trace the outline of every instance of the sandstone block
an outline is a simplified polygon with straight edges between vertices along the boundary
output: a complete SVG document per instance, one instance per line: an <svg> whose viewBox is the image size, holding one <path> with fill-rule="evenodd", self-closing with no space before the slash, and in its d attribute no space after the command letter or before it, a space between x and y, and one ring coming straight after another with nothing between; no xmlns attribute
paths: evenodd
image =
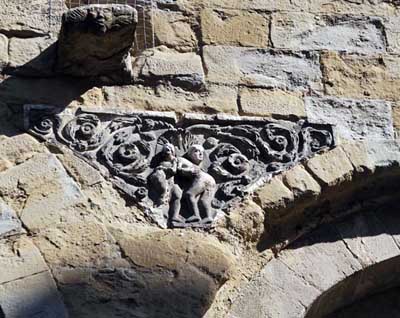
<svg viewBox="0 0 400 318"><path fill-rule="evenodd" d="M357 172L373 172L375 168L373 162L369 159L367 148L364 142L352 142L348 143L341 144L341 147L346 154L353 166Z"/></svg>
<svg viewBox="0 0 400 318"><path fill-rule="evenodd" d="M77 184L71 179L55 156L50 154L38 154L28 161L24 163L9 169L0 174L0 194L6 202L16 210L25 226L31 230L45 228L50 224L60 222L63 218L68 219L73 218L73 213L71 213L71 207L81 201L83 197Z"/></svg>
<svg viewBox="0 0 400 318"><path fill-rule="evenodd" d="M202 40L204 44L225 45L255 47L264 47L268 46L269 21L260 14L242 11L233 11L227 10L221 11L209 9L206 9L201 12L201 28Z"/></svg>
<svg viewBox="0 0 400 318"><path fill-rule="evenodd" d="M14 37L9 39L9 67L12 72L20 75L35 76L47 76L53 74L53 68L55 61L56 52L55 51L55 46L56 38L54 37L19 38Z"/></svg>
<svg viewBox="0 0 400 318"><path fill-rule="evenodd" d="M0 245L0 265L2 269L0 273L0 286L7 282L19 280L48 270L47 266L39 251L33 243L28 238L19 238L15 240L7 242L3 241Z"/></svg>
<svg viewBox="0 0 400 318"><path fill-rule="evenodd" d="M48 151L46 147L31 136L27 134L22 134L14 137L5 139L0 141L0 161L5 161L9 162L11 166L20 164L30 159L35 155L41 153L47 153Z"/></svg>
<svg viewBox="0 0 400 318"><path fill-rule="evenodd" d="M173 85L180 86L189 90L200 90L204 85L204 73L200 56L193 53L178 53L169 50L161 51L156 50L153 55L138 58L135 62L135 68L138 68L139 72L139 78L149 81L166 81L172 83Z"/></svg>
<svg viewBox="0 0 400 318"><path fill-rule="evenodd" d="M239 90L239 96L241 112L246 115L268 116L281 118L284 117L289 117L293 116L298 117L306 117L304 101L301 94L291 93L279 90L254 89L248 88L243 88Z"/></svg>
<svg viewBox="0 0 400 318"><path fill-rule="evenodd" d="M154 10L153 15L155 37L157 44L166 46L182 52L196 51L198 45L196 36L192 29L189 18L178 12L158 10Z"/></svg>
<svg viewBox="0 0 400 318"><path fill-rule="evenodd" d="M260 207L251 200L247 200L239 205L235 210L231 211L227 217L227 224L228 228L232 229L235 233L239 234L245 242L258 242L264 232L264 211Z"/></svg>
<svg viewBox="0 0 400 318"><path fill-rule="evenodd" d="M385 24L384 22L385 28L386 36L388 44L388 50L391 52L396 53L400 53L400 17L396 16L390 16L385 19Z"/></svg>
<svg viewBox="0 0 400 318"><path fill-rule="evenodd" d="M300 50L316 50L327 49L332 50L364 53L385 52L385 42L382 21L375 18L351 18L344 16L318 16L302 12L294 12L292 13L276 13L272 16L271 39L274 47L283 49Z"/></svg>
<svg viewBox="0 0 400 318"><path fill-rule="evenodd" d="M350 161L346 155L342 148L338 147L330 151L323 154L318 155L308 160L305 164L308 169L312 174L319 182L323 186L334 186L339 184L346 180L350 180L353 172L353 167Z"/></svg>
<svg viewBox="0 0 400 318"><path fill-rule="evenodd" d="M392 236L388 233L385 225L375 216L374 212L364 212L345 222L338 223L336 226L347 246L363 266L363 267L367 267L391 258L395 257L399 254L399 250Z"/></svg>
<svg viewBox="0 0 400 318"><path fill-rule="evenodd" d="M335 133L340 137L347 140L358 139L392 139L394 134L393 129L393 121L391 113L391 103L377 100L366 100L340 99L332 97L316 98L306 98L306 111L309 121L316 123L327 123L335 125Z"/></svg>
<svg viewBox="0 0 400 318"><path fill-rule="evenodd" d="M103 88L105 97L104 106L113 106L117 105L120 107L129 108L137 110L172 111L179 113L195 112L208 113L216 113L220 112L229 113L238 113L237 102L237 91L233 88L221 86L209 86L209 92L196 93L180 90L172 90L162 86L154 88L136 85L134 86L112 86Z"/></svg>
<svg viewBox="0 0 400 318"><path fill-rule="evenodd" d="M283 174L283 181L286 186L292 191L295 197L311 196L314 197L318 196L321 192L321 188L317 181L308 173L302 165L298 165Z"/></svg>
<svg viewBox="0 0 400 318"><path fill-rule="evenodd" d="M255 192L255 202L259 204L264 210L278 210L286 207L286 205L294 200L294 195L284 184L278 177L275 177L271 179L272 180L260 188Z"/></svg>
<svg viewBox="0 0 400 318"><path fill-rule="evenodd" d="M227 46L205 46L203 50L203 55L205 66L208 72L207 79L209 82L233 85L241 84L251 86L287 89L300 91L317 90L321 90L321 74L318 55L313 53L306 55L299 53L293 53L275 52L267 50L235 47Z"/></svg>
<svg viewBox="0 0 400 318"><path fill-rule="evenodd" d="M41 273L18 280L13 281L0 285L0 305L6 318L31 317L33 313L36 318L56 317L59 318L67 318L68 314L52 277L48 271Z"/></svg>
<svg viewBox="0 0 400 318"><path fill-rule="evenodd" d="M0 71L6 66L8 65L8 59L9 61L8 52L8 39L5 35L1 34L0 35Z"/></svg>
<svg viewBox="0 0 400 318"><path fill-rule="evenodd" d="M369 98L374 99L399 100L399 92L397 88L400 82L400 68L399 57L395 56L362 56L345 54L341 55L331 52L323 53L321 59L326 92L328 95L355 98Z"/></svg>
<svg viewBox="0 0 400 318"><path fill-rule="evenodd" d="M373 140L371 141L366 141L365 145L366 145L368 155L369 159L375 167L381 167L400 166L400 140Z"/></svg>
<svg viewBox="0 0 400 318"><path fill-rule="evenodd" d="M25 37L40 36L46 35L50 32L58 32L61 20L61 16L66 8L64 1L50 8L48 0L42 0L30 1L29 4L24 0L15 0L11 1L7 0L0 0L0 6L2 9L0 13L0 31L11 36ZM52 25L49 27L49 18L50 12L52 17Z"/></svg>
<svg viewBox="0 0 400 318"><path fill-rule="evenodd" d="M73 176L76 181L84 187L89 187L93 185L101 182L104 180L101 175L100 172L81 159L69 152L65 151L62 155L57 156L64 166L69 173L69 174Z"/></svg>
<svg viewBox="0 0 400 318"><path fill-rule="evenodd" d="M16 214L14 210L4 203L4 201L0 199L0 238L6 237L8 236L22 233L23 231L21 223Z"/></svg>
<svg viewBox="0 0 400 318"><path fill-rule="evenodd" d="M394 130L396 138L400 138L400 106L399 104L395 104L392 109L393 123Z"/></svg>

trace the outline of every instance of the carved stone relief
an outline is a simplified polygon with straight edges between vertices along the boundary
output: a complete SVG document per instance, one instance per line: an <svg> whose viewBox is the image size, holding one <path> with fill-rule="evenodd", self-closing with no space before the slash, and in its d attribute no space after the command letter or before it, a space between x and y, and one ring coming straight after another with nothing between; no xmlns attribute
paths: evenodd
<svg viewBox="0 0 400 318"><path fill-rule="evenodd" d="M137 21L137 13L135 9L127 5L117 4L104 4L102 5L90 5L78 7L65 12L62 19L62 26L60 32L58 44L57 64L56 68L58 72L74 76L82 77L108 75L118 76L120 79L124 76L130 81L132 60L131 62L130 50L133 45Z"/></svg>
<svg viewBox="0 0 400 318"><path fill-rule="evenodd" d="M319 151L333 147L334 143L332 128L328 125L319 125L306 122L273 121L268 119L251 117L188 115L178 122L174 114L153 112L135 113L122 113L116 110L84 110L56 112L43 106L26 106L26 128L34 135L54 144L67 146L79 156L97 168L121 190L130 197L155 221L162 227L206 227L211 225L214 220L228 211L231 206L274 175L283 171Z"/></svg>

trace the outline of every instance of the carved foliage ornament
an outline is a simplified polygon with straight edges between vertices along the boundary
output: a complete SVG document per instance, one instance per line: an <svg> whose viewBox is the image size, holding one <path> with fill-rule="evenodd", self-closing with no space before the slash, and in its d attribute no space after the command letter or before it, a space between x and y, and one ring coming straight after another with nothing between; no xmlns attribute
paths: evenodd
<svg viewBox="0 0 400 318"><path fill-rule="evenodd" d="M228 211L230 206L260 185L264 183L275 174L282 172L319 151L333 147L334 143L332 128L328 125L311 124L306 122L275 121L259 118L224 116L203 116L187 115L179 123L173 114L152 112L138 113L125 113L101 110L79 110L75 112L65 111L57 114L45 107L35 106L26 106L26 125L30 133L51 143L69 147L76 154L98 169L126 194L135 200L153 220L163 227L203 227L210 226L214 220Z"/></svg>

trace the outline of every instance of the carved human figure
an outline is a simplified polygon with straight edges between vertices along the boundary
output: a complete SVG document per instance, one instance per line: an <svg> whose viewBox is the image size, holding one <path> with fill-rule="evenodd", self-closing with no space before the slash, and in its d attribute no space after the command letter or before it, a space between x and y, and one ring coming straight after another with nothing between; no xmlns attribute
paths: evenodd
<svg viewBox="0 0 400 318"><path fill-rule="evenodd" d="M186 155L188 159L184 158L179 158L178 163L178 173L187 178L190 179L190 185L183 194L193 215L186 220L189 222L197 222L201 220L199 205L203 208L206 216L203 220L203 223L211 223L214 217L212 211L211 203L216 190L216 183L213 177L201 169L199 165L203 162L204 156L204 147L198 144L196 144L189 147Z"/></svg>

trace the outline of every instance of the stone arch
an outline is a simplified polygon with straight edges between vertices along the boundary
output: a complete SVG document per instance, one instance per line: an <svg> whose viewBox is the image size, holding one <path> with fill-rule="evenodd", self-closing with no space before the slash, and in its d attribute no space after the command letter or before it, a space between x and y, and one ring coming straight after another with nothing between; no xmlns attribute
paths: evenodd
<svg viewBox="0 0 400 318"><path fill-rule="evenodd" d="M398 151L398 144L394 142L393 151L383 151L371 144L363 143L344 145L310 160L303 165L301 173L318 183L320 190L311 196L306 185L296 194L293 182L288 181L287 174L258 191L265 194L277 185L282 196L276 196L275 200L257 202L266 211L266 226L266 232L259 245L275 248L275 258L265 265L240 292L234 301L228 318L284 317L309 318L323 317L341 308L365 297L400 285L400 232L396 226L400 221L400 215L395 208L398 204L400 177ZM284 227L292 224L292 230L276 236L277 232ZM336 174L329 180L329 171L342 171ZM275 226L274 234L267 233ZM281 199L285 194L288 199ZM298 226L305 226L300 231ZM282 192L282 187L288 189Z"/></svg>

